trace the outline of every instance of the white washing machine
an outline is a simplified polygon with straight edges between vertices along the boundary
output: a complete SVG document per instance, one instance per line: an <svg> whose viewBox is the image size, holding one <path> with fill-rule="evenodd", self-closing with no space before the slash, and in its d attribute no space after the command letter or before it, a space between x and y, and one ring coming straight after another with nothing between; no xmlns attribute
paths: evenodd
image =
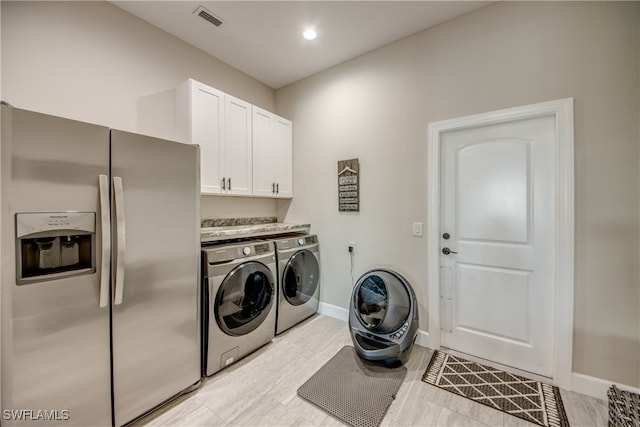
<svg viewBox="0 0 640 427"><path fill-rule="evenodd" d="M203 287L202 309L203 327L202 354L203 375L210 376L271 341L274 336L276 318L277 272L274 243L266 241L251 241L218 246L204 247L202 251L202 265Z"/></svg>
<svg viewBox="0 0 640 427"><path fill-rule="evenodd" d="M290 236L274 240L278 264L278 296L277 309L276 334L281 333L317 312L319 303L320 277L319 248L317 235L299 235L297 236Z"/></svg>

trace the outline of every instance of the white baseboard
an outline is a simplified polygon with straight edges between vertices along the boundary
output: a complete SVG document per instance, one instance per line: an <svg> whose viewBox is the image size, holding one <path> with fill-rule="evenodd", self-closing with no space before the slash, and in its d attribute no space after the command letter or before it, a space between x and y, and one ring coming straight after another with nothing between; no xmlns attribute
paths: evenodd
<svg viewBox="0 0 640 427"><path fill-rule="evenodd" d="M431 343L430 337L428 332L422 330L418 330L416 339L415 344L424 347L433 349L434 348Z"/></svg>
<svg viewBox="0 0 640 427"><path fill-rule="evenodd" d="M321 302L319 303L318 312L321 314L338 319L343 321L348 322L349 313L348 309L337 306Z"/></svg>
<svg viewBox="0 0 640 427"><path fill-rule="evenodd" d="M620 390L624 390L640 394L640 389L627 385L616 383L606 380L574 372L572 375L571 384L572 391L583 394L603 400L607 400L607 391L611 385L616 385Z"/></svg>

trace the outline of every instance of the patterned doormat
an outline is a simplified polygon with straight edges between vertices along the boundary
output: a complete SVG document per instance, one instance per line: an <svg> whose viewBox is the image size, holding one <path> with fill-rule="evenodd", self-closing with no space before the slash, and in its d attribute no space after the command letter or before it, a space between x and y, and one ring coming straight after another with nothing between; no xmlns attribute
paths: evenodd
<svg viewBox="0 0 640 427"><path fill-rule="evenodd" d="M355 427L378 427L382 420L398 391L407 372L404 366L396 368L388 368L363 361L356 353L352 346L345 346L323 366L305 383L297 391L298 395L319 407L345 423Z"/></svg>
<svg viewBox="0 0 640 427"><path fill-rule="evenodd" d="M560 391L557 387L553 386L495 369L491 367L468 361L439 351L435 351L422 379L424 382L533 423L546 427L568 427L569 423L562 402Z"/></svg>

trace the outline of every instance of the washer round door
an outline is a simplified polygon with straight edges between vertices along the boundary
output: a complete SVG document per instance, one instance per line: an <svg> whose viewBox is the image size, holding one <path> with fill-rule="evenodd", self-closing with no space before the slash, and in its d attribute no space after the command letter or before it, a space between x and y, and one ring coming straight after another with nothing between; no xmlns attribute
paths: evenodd
<svg viewBox="0 0 640 427"><path fill-rule="evenodd" d="M361 277L356 285L357 289L354 294L354 309L359 320L365 328L373 332L386 334L396 331L407 321L411 306L411 296L402 278L382 270L378 270Z"/></svg>
<svg viewBox="0 0 640 427"><path fill-rule="evenodd" d="M225 278L221 284L216 296L214 309L216 320L219 326L225 333L235 336L243 335L251 332L260 326L267 316L273 305L274 285L273 275L267 266L259 262L251 261L236 266Z"/></svg>
<svg viewBox="0 0 640 427"><path fill-rule="evenodd" d="M319 265L317 260L313 253L305 249L297 252L289 259L284 269L282 277L282 288L283 294L288 302L294 306L298 306L304 304L312 298L318 288L319 280Z"/></svg>

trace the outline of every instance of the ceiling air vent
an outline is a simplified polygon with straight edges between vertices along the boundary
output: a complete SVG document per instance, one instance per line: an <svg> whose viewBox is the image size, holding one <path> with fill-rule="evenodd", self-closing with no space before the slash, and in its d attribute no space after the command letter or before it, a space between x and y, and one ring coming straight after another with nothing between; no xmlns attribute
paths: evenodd
<svg viewBox="0 0 640 427"><path fill-rule="evenodd" d="M199 6L194 12L194 14L204 19L217 27L219 27L223 22L220 18L216 16L208 10L202 6Z"/></svg>

